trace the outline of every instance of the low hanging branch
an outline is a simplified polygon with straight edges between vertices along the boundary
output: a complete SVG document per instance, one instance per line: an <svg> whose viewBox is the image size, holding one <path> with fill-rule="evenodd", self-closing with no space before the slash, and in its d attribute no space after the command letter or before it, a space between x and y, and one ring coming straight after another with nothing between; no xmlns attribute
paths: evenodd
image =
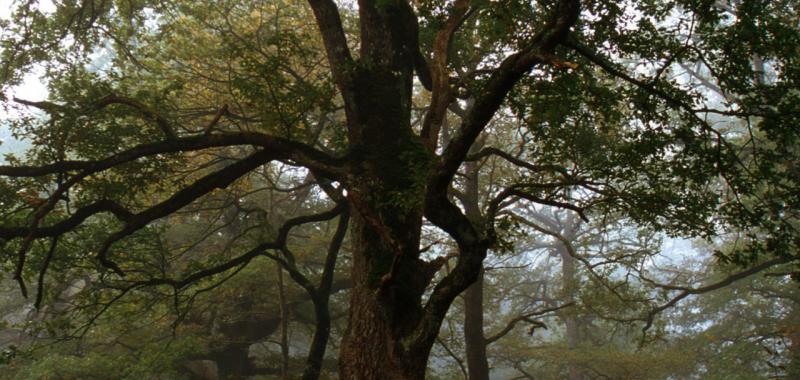
<svg viewBox="0 0 800 380"><path fill-rule="evenodd" d="M133 213L112 200L101 200L79 209L68 218L48 227L39 227L40 223L49 212L54 209L64 192L84 178L92 174L131 160L162 147L160 144L149 144L101 161L89 162L73 162L64 166L71 168L83 168L82 172L72 177L58 187L45 204L39 207L29 227L0 227L0 237L7 239L23 237L23 242L19 250L15 278L19 282L22 293L27 297L27 290L22 275L28 250L35 239L41 237L53 237L70 231L95 214L108 211L125 223L125 227L110 236L103 244L97 256L100 263L122 276L125 272L107 257L109 250L113 244L139 230L154 220L167 216L213 190L226 187L234 181L256 168L281 156L278 152L262 150L246 158L219 171L206 176L187 187L182 189L168 199L139 213ZM22 171L23 167L0 167L0 175L28 177L32 176L31 172L41 175L64 173L64 167L56 163L49 166L34 168L29 172ZM183 140L197 142L197 138ZM316 170L329 174L329 170Z"/></svg>
<svg viewBox="0 0 800 380"><path fill-rule="evenodd" d="M74 161L66 160L40 166L0 166L0 176L15 177L38 177L54 174L83 170L85 175L97 173L141 158L163 154L199 151L204 149L237 146L249 146L260 147L274 155L276 160L290 160L294 163L316 171L333 180L344 181L348 172L346 165L349 159L345 157L335 157L320 151L308 145L288 139L255 132L225 132L198 136L182 137L172 141L163 141L138 145L100 160L82 161Z"/></svg>
<svg viewBox="0 0 800 380"><path fill-rule="evenodd" d="M208 175L198 180L189 186L182 189L166 200L130 217L125 223L125 228L111 235L104 243L97 256L101 264L113 270L121 276L125 273L115 264L107 258L108 251L113 244L139 230L153 221L170 215L203 196L217 189L224 189L235 181L256 168L263 165L274 157L264 151L259 151L246 158L219 171Z"/></svg>
<svg viewBox="0 0 800 380"><path fill-rule="evenodd" d="M34 305L35 309L39 310L44 297L44 285L45 277L58 245L59 236L51 238L51 243L42 266L39 271L37 286L37 290L36 299Z"/></svg>
<svg viewBox="0 0 800 380"><path fill-rule="evenodd" d="M274 240L262 243L242 254L226 262L207 269L195 272L179 280L163 278L131 282L130 286L140 287L164 285L170 286L177 290L182 289L194 283L203 279L226 271L244 264L248 263L253 259L261 255L267 256L281 262L282 265L289 265L285 268L293 267L293 259L283 260L285 259L266 253L270 250L283 251L286 247L289 235L293 228L305 224L325 221L332 219L341 214L345 210L344 206L338 205L332 209L321 213L301 216L290 219L282 224L276 237Z"/></svg>

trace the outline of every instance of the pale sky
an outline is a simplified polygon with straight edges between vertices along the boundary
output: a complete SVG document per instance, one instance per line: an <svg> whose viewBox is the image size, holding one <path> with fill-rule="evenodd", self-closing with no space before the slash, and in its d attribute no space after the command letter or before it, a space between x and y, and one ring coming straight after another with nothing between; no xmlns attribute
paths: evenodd
<svg viewBox="0 0 800 380"><path fill-rule="evenodd" d="M41 100L46 98L47 92L45 85L43 84L35 70L34 73L26 76L22 84L9 89L6 93L7 98L17 97L30 100ZM4 162L3 155L10 152L18 152L24 148L24 144L14 139L5 124L5 121L16 116L15 112L0 107L0 163ZM13 6L18 1L10 0L0 0L0 19L6 19L10 17L10 13ZM39 0L40 9L49 10L55 8L51 0Z"/></svg>

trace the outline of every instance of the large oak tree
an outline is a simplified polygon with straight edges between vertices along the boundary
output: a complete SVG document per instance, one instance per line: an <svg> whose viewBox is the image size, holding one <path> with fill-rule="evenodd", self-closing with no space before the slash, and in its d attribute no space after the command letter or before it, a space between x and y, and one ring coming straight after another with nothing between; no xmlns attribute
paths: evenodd
<svg viewBox="0 0 800 380"><path fill-rule="evenodd" d="M57 2L51 11L30 0L16 4L12 20L3 20L1 76L4 106L39 109L40 117L22 117L9 122L34 144L27 158L0 167L3 259L12 266L23 293L27 293L26 279L38 274L38 293L60 240L77 238L89 223L106 223L107 231L96 231L80 258L92 257L100 274L127 284L122 291L148 286L168 286L178 290L204 278L229 272L265 255L296 271L287 241L291 227L335 217L335 212L291 218L275 237L254 234L240 252L154 275L130 260L125 244L170 216L256 171L281 162L311 176L332 202L348 205L353 284L347 332L341 346L339 370L344 379L423 379L430 351L452 301L477 279L488 250L503 248L509 212L518 201L564 208L585 219L587 208L615 210L668 233L709 237L740 233L741 247L722 257L746 266L774 254L783 262L795 259L798 242L798 79L798 4L794 1L612 1L598 0L506 1L462 0L448 1L362 0L356 4L314 0L307 3L236 1L211 2L86 0ZM464 163L499 158L520 169L492 192L490 200L474 218L457 199ZM493 135L493 118L515 119L514 152L490 146L472 149L480 135ZM50 100L14 96L9 89L36 68L49 81ZM689 66L707 85L698 87L678 73ZM426 245L422 239L438 231L451 241ZM450 256L442 247L452 242L457 252Z"/></svg>

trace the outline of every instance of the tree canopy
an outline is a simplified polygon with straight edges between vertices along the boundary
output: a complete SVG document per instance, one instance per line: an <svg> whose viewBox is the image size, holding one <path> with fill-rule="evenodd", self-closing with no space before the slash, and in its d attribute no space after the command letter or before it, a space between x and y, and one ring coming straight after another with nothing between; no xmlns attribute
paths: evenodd
<svg viewBox="0 0 800 380"><path fill-rule="evenodd" d="M37 308L58 298L57 284L81 277L99 289L87 298L100 313L134 293L163 292L184 305L240 272L266 261L277 263L313 305L316 324L303 378L318 378L330 333L330 304L339 252L344 247L349 293L348 323L340 342L338 376L347 379L417 379L425 376L429 356L452 304L483 273L486 256L522 254L525 234L536 233L564 259L582 263L597 284L646 300L653 291L615 287L614 276L624 270L659 291L645 308L620 317L649 330L658 314L692 295L713 291L770 268L796 262L800 245L798 139L800 132L800 3L792 0L658 1L377 0L239 1L68 0L62 2L14 1L9 18L0 20L0 100L9 115L1 124L32 144L24 154L8 155L0 173L0 260ZM600 249L592 238L579 243L578 226L593 225L603 237L618 222L618 237L637 229L662 236L705 239L720 262L737 269L713 283L673 282L651 276L645 250ZM47 99L29 98L15 87L34 74L48 85ZM578 287L565 282L565 288L564 305L578 302ZM614 267L596 263L613 255Z"/></svg>

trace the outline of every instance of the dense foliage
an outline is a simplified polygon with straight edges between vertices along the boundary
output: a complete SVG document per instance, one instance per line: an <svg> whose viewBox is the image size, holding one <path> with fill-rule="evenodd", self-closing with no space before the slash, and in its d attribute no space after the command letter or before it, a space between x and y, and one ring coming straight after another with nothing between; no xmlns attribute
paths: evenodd
<svg viewBox="0 0 800 380"><path fill-rule="evenodd" d="M38 311L9 322L35 339L3 352L2 363L18 378L187 376L211 365L222 377L281 376L406 379L464 374L475 380L492 374L536 378L687 378L793 376L798 370L797 302L792 282L800 244L800 147L800 1L658 1L552 0L357 1L235 1L65 0L52 2L15 1L0 22L0 99L5 115L0 123L30 148L7 155L0 169L0 258L5 272ZM696 238L699 255L694 262L663 254L665 243ZM26 94L22 84L32 77L47 84L48 94ZM685 347L698 347L699 354L686 358Z"/></svg>

